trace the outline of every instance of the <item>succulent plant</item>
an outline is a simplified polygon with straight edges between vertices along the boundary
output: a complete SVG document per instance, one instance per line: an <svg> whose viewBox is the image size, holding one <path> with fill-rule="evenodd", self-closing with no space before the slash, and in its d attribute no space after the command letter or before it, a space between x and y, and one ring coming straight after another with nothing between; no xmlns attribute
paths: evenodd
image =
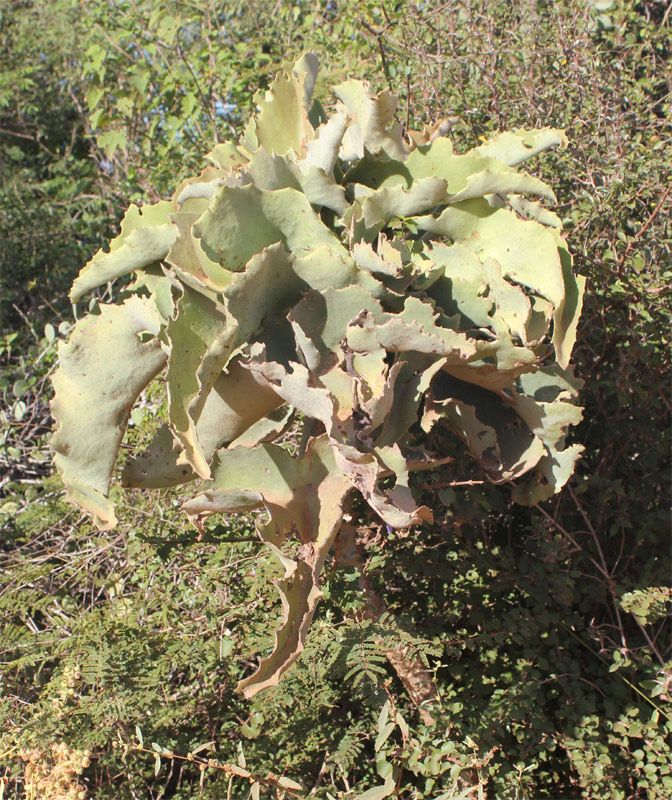
<svg viewBox="0 0 672 800"><path fill-rule="evenodd" d="M152 379L164 372L169 422L160 428L149 448L126 461L121 484L131 487L163 487L199 481L184 508L194 521L212 514L266 509L257 533L285 565L279 586L285 615L272 653L239 687L248 696L275 683L300 652L318 600L320 571L347 513L348 498L356 491L392 529L433 522L431 509L415 504L408 473L445 464L449 457L428 451L425 437L435 424L448 427L460 438L492 482L516 481L512 496L517 503L534 504L555 494L570 477L582 447L565 445L566 429L580 420L582 410L574 403L579 386L569 367L585 282L574 274L558 217L540 203L555 197L540 179L515 169L519 163L566 141L563 132L549 129L503 133L460 156L440 126L406 134L394 120L396 98L386 91L374 95L367 84L353 79L333 88L339 101L328 111L312 99L318 58L308 53L257 96L258 109L239 143L218 144L207 157L210 163L199 176L182 181L171 200L128 209L116 238L84 267L70 290L73 303L98 286L135 273L115 303L99 304L76 324L54 376L55 460L71 500L90 512L100 530L117 523L109 492L114 466L133 404ZM305 432L298 456L283 447L282 434L297 417Z"/></svg>

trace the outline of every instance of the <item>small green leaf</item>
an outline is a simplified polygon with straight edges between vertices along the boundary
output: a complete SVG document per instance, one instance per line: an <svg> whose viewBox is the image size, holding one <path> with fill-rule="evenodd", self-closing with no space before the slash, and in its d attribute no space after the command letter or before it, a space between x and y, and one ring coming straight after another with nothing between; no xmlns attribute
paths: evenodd
<svg viewBox="0 0 672 800"><path fill-rule="evenodd" d="M17 399L21 397L27 391L29 387L27 381L22 378L14 382L12 389L12 393Z"/></svg>
<svg viewBox="0 0 672 800"><path fill-rule="evenodd" d="M288 778L282 776L277 779L277 784L284 788L293 790L298 791L302 791L302 785Z"/></svg>
<svg viewBox="0 0 672 800"><path fill-rule="evenodd" d="M205 750L214 749L215 745L215 741L211 741L200 745L190 751L194 755L195 755Z"/></svg>
<svg viewBox="0 0 672 800"><path fill-rule="evenodd" d="M233 642L230 638L222 636L220 640L219 652L219 656L220 660L224 660L233 652L234 646Z"/></svg>
<svg viewBox="0 0 672 800"><path fill-rule="evenodd" d="M396 726L395 723L390 722L385 725L379 732L374 745L374 749L377 753L379 751L385 743Z"/></svg>

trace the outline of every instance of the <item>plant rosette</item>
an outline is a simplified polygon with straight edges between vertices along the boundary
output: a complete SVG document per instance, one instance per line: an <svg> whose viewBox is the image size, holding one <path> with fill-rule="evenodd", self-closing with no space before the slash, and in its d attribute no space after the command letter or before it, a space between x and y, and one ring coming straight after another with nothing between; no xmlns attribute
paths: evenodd
<svg viewBox="0 0 672 800"><path fill-rule="evenodd" d="M569 366L586 279L575 276L558 217L541 204L555 197L546 183L516 168L520 163L566 141L561 130L507 131L458 156L440 125L406 135L394 120L396 98L386 90L374 95L367 84L353 79L334 87L338 102L328 110L312 98L317 72L317 56L307 53L257 96L258 109L240 142L216 145L202 174L181 182L171 200L128 209L117 237L82 269L69 294L73 303L98 286L135 274L115 303L99 304L75 325L67 343L60 343L52 407L56 427L51 446L70 501L87 510L102 531L117 523L109 492L115 463L133 404L151 380L164 372L168 418L148 448L125 463L123 486L156 488L199 482L184 508L196 523L208 515L266 509L257 533L283 563L286 575L278 582L284 613L273 651L239 687L247 697L275 683L299 654L320 596L319 573L348 513L349 498L357 491L384 523L395 529L432 521L431 509L417 504L409 487L409 472L439 467L450 459L426 448L427 435L436 424L453 430L493 482L514 482L513 499L531 505L556 494L572 473L582 446L564 446L568 428L582 418L575 400L580 386ZM298 413L305 430L297 457L276 443Z"/></svg>

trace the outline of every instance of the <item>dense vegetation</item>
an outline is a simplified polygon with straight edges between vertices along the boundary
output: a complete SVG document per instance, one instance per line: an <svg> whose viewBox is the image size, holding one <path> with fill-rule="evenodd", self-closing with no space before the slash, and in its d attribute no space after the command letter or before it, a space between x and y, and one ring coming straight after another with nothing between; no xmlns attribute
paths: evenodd
<svg viewBox="0 0 672 800"><path fill-rule="evenodd" d="M1 0L0 5L0 161L2 477L0 774L5 797L170 798L289 795L440 798L666 798L671 792L672 643L669 622L669 368L672 142L668 3L581 0L415 4L176 0L168 10L150 1ZM349 77L365 78L399 95L400 121L409 129L448 117L457 150L465 151L499 129L565 127L570 147L541 156L534 170L554 189L577 271L589 279L575 355L585 417L571 437L586 448L574 477L558 497L531 509L510 504L510 487L491 484L455 438L436 435L431 445L455 459L431 485L415 480L415 497L434 509L435 523L393 533L362 507L354 555L325 565L321 603L302 655L277 686L248 701L233 690L269 650L280 609L270 580L278 570L257 539L251 517L214 517L199 530L185 523L180 488L116 495L118 528L102 534L63 500L63 486L49 468L49 403L56 345L73 324L66 291L83 263L112 235L129 202L165 198L219 139L239 137L255 93L283 63L307 49L321 52L322 75L315 94L328 103L327 87ZM132 418L128 444L147 444L164 415L159 388L150 386ZM413 680L401 681L396 652L436 689L436 699L419 710ZM116 299L124 280L98 290L100 299Z"/></svg>

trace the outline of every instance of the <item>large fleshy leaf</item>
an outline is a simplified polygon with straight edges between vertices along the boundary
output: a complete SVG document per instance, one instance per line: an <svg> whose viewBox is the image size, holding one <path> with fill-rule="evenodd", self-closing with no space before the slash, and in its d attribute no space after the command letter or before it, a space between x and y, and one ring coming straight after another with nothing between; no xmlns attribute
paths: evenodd
<svg viewBox="0 0 672 800"><path fill-rule="evenodd" d="M198 437L197 424L213 384L239 347L249 341L260 328L264 319L277 313L279 309L298 300L304 285L294 271L294 260L279 243L264 249L250 260L245 271L234 274L230 283L218 299L186 287L175 319L169 323L167 330L171 353L167 379L171 427L184 451L180 459L190 464L197 474L205 478L210 476L209 466Z"/></svg>
<svg viewBox="0 0 672 800"><path fill-rule="evenodd" d="M425 506L418 506L413 498L408 485L408 468L404 457L398 445L394 445L374 449L374 458L364 457L352 448L342 447L336 449L336 458L343 472L359 491L370 506L381 518L387 524L394 528L403 528L424 522L433 523L433 516L431 510ZM395 476L395 485L388 489L380 489L379 480L391 474Z"/></svg>
<svg viewBox="0 0 672 800"><path fill-rule="evenodd" d="M252 371L243 368L236 359L216 380L204 403L203 409L195 426L196 437L201 446L205 462L209 463L217 449L238 439L255 423L277 408L281 401L264 380L260 380ZM177 485L193 480L196 475L189 465L179 462L180 452L168 426L161 426L147 450L126 463L122 475L122 484L131 487L159 488Z"/></svg>
<svg viewBox="0 0 672 800"><path fill-rule="evenodd" d="M409 189L402 186L403 176L395 176L384 181L382 187L366 195L361 204L361 215L366 229L378 231L385 227L389 221L397 217L408 217L428 211L436 207L493 194L528 192L555 199L553 193L545 183L531 176L517 172L492 159L464 157L452 158L438 176L415 178Z"/></svg>
<svg viewBox="0 0 672 800"><path fill-rule="evenodd" d="M290 428L294 420L294 409L286 404L278 407L259 419L228 445L232 448L243 446L252 447L261 444L273 442Z"/></svg>
<svg viewBox="0 0 672 800"><path fill-rule="evenodd" d="M287 188L292 188L302 191L312 206L329 208L341 215L345 212L347 205L344 187L336 183L333 177L322 168L311 163L307 160L297 162L296 157L272 155L260 147L251 157L248 171L257 187L267 190L277 190Z"/></svg>
<svg viewBox="0 0 672 800"><path fill-rule="evenodd" d="M292 149L298 153L303 152L307 141L313 137L313 130L308 118L309 105L317 73L317 60L314 54L306 54L290 71L286 69L275 80L267 92L261 93L255 98L259 106L259 114L248 130L245 144L248 150L263 147L267 152L282 155Z"/></svg>
<svg viewBox="0 0 672 800"><path fill-rule="evenodd" d="M267 360L265 347L258 345L251 348L250 368L264 378L277 394L286 402L308 417L322 422L330 432L334 423L335 412L333 399L328 390L321 385L315 383L309 371L304 365L294 362L290 364L287 370L283 364Z"/></svg>
<svg viewBox="0 0 672 800"><path fill-rule="evenodd" d="M481 153L479 149L464 155L454 155L451 139L439 137L430 144L415 148L404 161L373 159L361 161L346 174L346 182L355 181L379 190L396 188L409 190L423 180L438 179L445 181L444 189L446 197L451 199L442 202L454 202L491 193L529 192L554 200L552 189L538 179L513 169L509 162L493 153Z"/></svg>
<svg viewBox="0 0 672 800"><path fill-rule="evenodd" d="M516 390L519 395L525 395L542 402L551 402L555 400L576 399L584 384L582 380L575 377L571 369L562 369L558 366L550 365L523 374L518 378Z"/></svg>
<svg viewBox="0 0 672 800"><path fill-rule="evenodd" d="M526 423L531 431L541 439L548 448L557 448L564 440L569 426L578 424L582 418L582 409L567 401L558 399L551 402L541 402L525 395L516 395L513 402L514 408Z"/></svg>
<svg viewBox="0 0 672 800"><path fill-rule="evenodd" d="M332 288L343 288L353 285L358 285L362 287L372 296L379 300L389 297L390 293L385 286L370 274L359 269L354 261L345 250L341 252L334 252L329 245L316 248L310 253L295 260L293 268L300 279L305 283L306 287L322 291Z"/></svg>
<svg viewBox="0 0 672 800"><path fill-rule="evenodd" d="M398 97L385 90L376 95L372 95L366 83L353 79L334 87L334 91L350 113L352 122L344 136L340 156L346 162L361 158L366 154L377 155L384 153L391 158L403 160L409 152L403 141L401 124L393 121Z"/></svg>
<svg viewBox="0 0 672 800"><path fill-rule="evenodd" d="M335 114L327 121L318 127L315 132L315 138L308 142L306 146L307 153L306 162L322 170L328 175L332 175L334 166L337 160L342 141L349 121L349 116L346 111L342 110Z"/></svg>
<svg viewBox="0 0 672 800"><path fill-rule="evenodd" d="M574 276L572 269L572 259L562 240L558 236L558 247L561 259L564 283L564 297L561 303L557 306L553 315L553 334L552 341L554 346L557 362L563 369L567 368L576 339L577 328L583 302L586 280L585 276Z"/></svg>
<svg viewBox="0 0 672 800"><path fill-rule="evenodd" d="M100 529L109 529L116 524L113 506L107 497L113 468L132 406L140 393L165 364L166 357L155 335L160 331L161 319L154 305L137 297L131 297L119 306L101 306L99 315L86 317L78 322L68 342L59 346L59 366L53 377L55 394L51 409L57 426L52 441L56 464L67 490L66 498L89 511Z"/></svg>
<svg viewBox="0 0 672 800"><path fill-rule="evenodd" d="M538 357L533 350L515 345L506 331L501 331L497 341L476 341L477 355L466 365L450 363L446 365L445 370L458 379L475 384L494 392L509 390L520 376L536 368Z"/></svg>
<svg viewBox="0 0 672 800"><path fill-rule="evenodd" d="M533 468L545 453L543 441L525 425L523 420L505 399L485 389L460 381L444 372L436 376L432 386L432 392L428 398L422 423L425 430L429 430L436 420L444 415L453 429L465 442L486 471L497 481L506 481L518 477Z"/></svg>
<svg viewBox="0 0 672 800"><path fill-rule="evenodd" d="M232 271L241 271L253 255L270 245L280 242L297 257L304 256L322 246L326 246L336 254L346 254L339 240L322 222L304 195L295 189L287 188L274 191L264 191L251 184L244 187L224 187L214 199L209 209L193 226L194 235L201 240L201 246L208 257Z"/></svg>
<svg viewBox="0 0 672 800"><path fill-rule="evenodd" d="M548 227L562 229L562 221L558 215L546 207L540 202L532 201L521 196L514 195L510 195L505 200L501 200L501 207L509 207L515 211L524 219L533 219Z"/></svg>
<svg viewBox="0 0 672 800"><path fill-rule="evenodd" d="M450 246L439 243L431 248L431 257L434 263L441 268L440 274L428 289L428 293L449 317L458 312L465 318L464 327L490 328L498 334L498 322L503 322L511 333L518 337L524 344L527 340L527 326L531 313L531 302L520 288L506 281L502 276L499 262L489 258L482 261L473 251L458 243Z"/></svg>
<svg viewBox="0 0 672 800"><path fill-rule="evenodd" d="M331 366L338 357L336 353L348 324L362 312L366 311L381 319L384 315L380 302L362 287L355 285L341 288L328 288L321 292L315 291L308 292L289 314L299 346L310 369L317 370L331 359Z"/></svg>
<svg viewBox="0 0 672 800"><path fill-rule="evenodd" d="M389 352L404 353L409 351L440 356L455 364L466 363L467 359L476 353L476 345L464 334L435 324L435 319L438 315L432 305L410 296L406 301L403 312L399 314L383 314L378 322L370 311L364 311L347 327L347 343L354 352L370 352L378 346Z"/></svg>
<svg viewBox="0 0 672 800"><path fill-rule="evenodd" d="M135 205L130 206L121 224L121 232L110 244L109 253L99 250L83 269L75 280L70 292L70 299L74 303L84 294L92 289L164 258L177 236L177 231L169 219L169 214L175 211L171 202L161 202L155 205L139 208Z"/></svg>
<svg viewBox="0 0 672 800"><path fill-rule="evenodd" d="M395 390L390 411L384 423L376 443L380 446L388 446L403 443L409 429L417 420L419 407L423 397L428 390L434 377L445 365L445 359L437 359L432 355L403 354L404 361L400 362L400 370L395 382Z"/></svg>
<svg viewBox="0 0 672 800"><path fill-rule="evenodd" d="M573 473L576 463L584 449L580 444L574 444L562 450L551 449L550 453L539 460L531 480L514 488L512 495L513 500L522 505L535 505L551 497L562 489Z"/></svg>
<svg viewBox="0 0 672 800"><path fill-rule="evenodd" d="M421 229L445 236L478 254L494 259L499 263L503 275L545 297L557 308L564 300L564 282L557 242L553 232L533 221L524 221L508 209L494 208L484 199L476 199L449 206L436 218L429 216L415 218L415 222Z"/></svg>
<svg viewBox="0 0 672 800"><path fill-rule="evenodd" d="M208 200L190 200L189 209L176 214L171 214L170 218L177 231L177 238L172 244L165 258L166 263L172 266L179 278L193 288L199 289L206 288L215 292L224 288L230 283L231 273L209 258L202 249L199 239L193 235L193 225L207 209L209 204ZM192 210L195 205L197 210Z"/></svg>
<svg viewBox="0 0 672 800"><path fill-rule="evenodd" d="M235 331L229 320L224 303L215 296L209 297L186 286L178 303L175 318L170 321L166 330L170 355L166 382L169 404L170 427L183 452L179 462L191 466L200 477L210 477L209 466L198 436L197 423L213 384L232 355L235 348Z"/></svg>
<svg viewBox="0 0 672 800"><path fill-rule="evenodd" d="M276 634L275 646L271 655L263 659L255 673L241 682L238 687L248 697L269 686L277 685L279 678L303 650L306 633L320 596L319 574L342 520L344 500L352 488L338 467L326 436L312 440L304 457L296 460L280 447L269 445L218 452L213 472L213 480L204 486L201 494L185 504L185 508L191 515L206 515L220 511L247 510L256 502L265 506L269 514L269 522L258 527L261 538L278 554L285 568L285 576L277 582L283 605L283 622ZM295 538L297 555L294 559L284 555L280 548L289 538Z"/></svg>
<svg viewBox="0 0 672 800"><path fill-rule="evenodd" d="M238 177L233 177L231 171L212 166L208 166L199 176L188 178L183 181L173 195L173 203L178 211L187 210L186 206L198 201L203 201L207 204L215 195L223 185L236 185L242 180Z"/></svg>
<svg viewBox="0 0 672 800"><path fill-rule="evenodd" d="M208 153L203 156L219 168L227 171L227 172L244 165L248 160L247 155L243 152L239 146L231 142L219 143Z"/></svg>
<svg viewBox="0 0 672 800"><path fill-rule="evenodd" d="M493 157L509 165L514 166L553 147L567 148L568 141L564 131L555 129L545 128L537 130L520 130L513 132L507 132L496 135L470 152L474 154Z"/></svg>
<svg viewBox="0 0 672 800"><path fill-rule="evenodd" d="M396 249L382 233L378 238L376 251L368 242L358 242L353 245L353 257L360 268L380 277L400 278L405 275L405 265L410 259L404 259L406 253L403 248Z"/></svg>

